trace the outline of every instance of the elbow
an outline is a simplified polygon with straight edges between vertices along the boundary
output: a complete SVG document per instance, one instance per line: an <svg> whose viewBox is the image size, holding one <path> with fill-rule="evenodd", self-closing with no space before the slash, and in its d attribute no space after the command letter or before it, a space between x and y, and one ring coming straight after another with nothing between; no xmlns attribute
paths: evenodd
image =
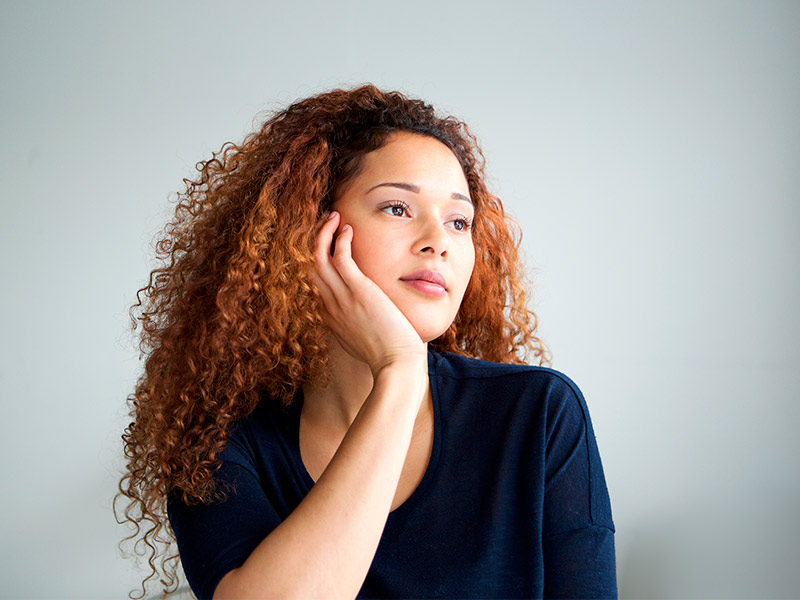
<svg viewBox="0 0 800 600"><path fill-rule="evenodd" d="M229 571L219 582L214 591L212 600L264 600L277 598L290 599L294 598L301 599L312 597L326 597L330 594L315 592L303 588L302 581L295 580L282 582L274 581L266 582L260 577L257 581L248 576L247 570L240 567Z"/></svg>
<svg viewBox="0 0 800 600"><path fill-rule="evenodd" d="M245 590L242 589L238 567L230 571L224 575L217 585L213 593L212 600L233 600L237 598L254 597L252 594L245 596Z"/></svg>

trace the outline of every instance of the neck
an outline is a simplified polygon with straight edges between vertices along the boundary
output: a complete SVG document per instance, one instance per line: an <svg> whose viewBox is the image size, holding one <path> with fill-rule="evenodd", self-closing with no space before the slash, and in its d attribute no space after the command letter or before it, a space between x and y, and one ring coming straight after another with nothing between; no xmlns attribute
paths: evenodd
<svg viewBox="0 0 800 600"><path fill-rule="evenodd" d="M330 345L330 353L329 364L330 376L327 386L322 387L313 382L303 386L303 414L305 418L315 421L328 423L337 427L348 429L356 417L373 386L372 372L367 364L356 359L342 349L336 340L332 339Z"/></svg>

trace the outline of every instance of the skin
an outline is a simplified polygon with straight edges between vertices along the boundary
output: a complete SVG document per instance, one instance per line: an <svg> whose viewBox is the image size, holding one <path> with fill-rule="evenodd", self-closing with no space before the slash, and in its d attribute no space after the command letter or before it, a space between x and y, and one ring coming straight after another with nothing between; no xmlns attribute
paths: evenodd
<svg viewBox="0 0 800 600"><path fill-rule="evenodd" d="M474 267L475 253L469 225L475 214L463 172L454 154L437 139L403 132L394 134L384 146L364 157L359 175L346 186L334 203L330 221L321 229L319 242L328 247L330 228L336 228L333 237L341 252L335 251L332 257L318 255L319 276L317 283L327 311L326 319L334 334L332 347L333 379L326 391L311 385L304 388L305 406L319 404L343 408L342 425L349 426L372 386L372 374L383 364L392 360L395 350L403 351L420 340L425 344L443 334L455 318ZM401 280L419 269L428 269L441 273L447 283L447 293L439 297L419 291ZM353 310L362 310L370 329L357 335L376 335L376 339L358 340L359 348L352 346L350 325L357 322ZM357 286L348 291L335 273L336 269L355 278ZM395 309L399 310L416 332L415 337ZM410 191L387 183L414 186L417 191ZM381 353L373 357L365 353Z"/></svg>
<svg viewBox="0 0 800 600"><path fill-rule="evenodd" d="M355 597L374 557L389 512L411 495L424 474L432 449L433 417L427 366L427 343L445 331L455 318L474 266L474 247L469 229L463 226L474 216L467 185L458 160L447 147L430 137L396 132L383 147L365 156L360 174L339 194L332 214L320 230L314 256L317 269L316 283L325 307L325 319L331 331L331 380L328 386L305 385L300 427L301 456L316 484L292 514L261 542L242 566L228 573L217 587L214 598L305 597ZM444 289L406 282L408 276L422 269L437 271L447 281Z"/></svg>
<svg viewBox="0 0 800 600"><path fill-rule="evenodd" d="M396 133L385 146L364 157L361 174L349 184L332 207L341 214L341 225L352 225L351 254L360 270L384 292L408 319L425 343L443 334L455 318L474 266L474 247L469 226L474 216L474 208L469 198L469 190L460 165L451 151L436 139L408 133ZM419 291L401 281L402 277L420 269L438 270L447 282L447 294L437 297ZM415 191L392 185L414 186Z"/></svg>

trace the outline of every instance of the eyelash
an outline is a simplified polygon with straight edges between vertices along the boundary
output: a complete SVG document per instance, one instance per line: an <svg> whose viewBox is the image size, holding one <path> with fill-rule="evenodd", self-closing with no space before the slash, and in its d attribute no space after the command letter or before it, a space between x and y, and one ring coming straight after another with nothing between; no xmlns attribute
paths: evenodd
<svg viewBox="0 0 800 600"><path fill-rule="evenodd" d="M395 201L381 207L380 210L385 211L388 209L393 209L398 208L407 213L409 206L407 203L400 201ZM453 222L459 222L463 223L463 229L456 229L456 231L462 232L471 230L473 221L463 216L453 220ZM387 213L393 216L402 216L391 213Z"/></svg>
<svg viewBox="0 0 800 600"><path fill-rule="evenodd" d="M407 203L400 201L394 201L380 208L382 210L399 208L406 212L407 212L410 207ZM392 213L388 213L394 216L403 216L401 215L397 215Z"/></svg>

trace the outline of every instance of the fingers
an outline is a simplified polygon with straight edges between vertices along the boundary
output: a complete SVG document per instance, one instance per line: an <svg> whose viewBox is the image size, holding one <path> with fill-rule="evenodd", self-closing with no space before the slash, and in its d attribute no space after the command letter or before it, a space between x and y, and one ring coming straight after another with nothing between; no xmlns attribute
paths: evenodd
<svg viewBox="0 0 800 600"><path fill-rule="evenodd" d="M341 219L339 212L332 212L319 232L315 252L315 259L320 277L331 287L334 292L342 292L346 289L356 288L364 284L364 276L353 259L352 254L352 244L354 233L351 225L345 224L334 241L333 237Z"/></svg>
<svg viewBox="0 0 800 600"><path fill-rule="evenodd" d="M353 306L369 287L367 278L363 275L353 259L351 250L353 237L353 228L348 223L343 226L338 236L334 239L335 231L342 221L339 212L333 212L323 224L318 235L314 255L316 270L315 282L329 317L344 317L349 313Z"/></svg>
<svg viewBox="0 0 800 600"><path fill-rule="evenodd" d="M339 212L332 212L318 233L314 253L314 257L317 275L317 282L324 300L328 301L330 294L343 293L345 285L331 260L331 248L333 244L333 237L340 220Z"/></svg>
<svg viewBox="0 0 800 600"><path fill-rule="evenodd" d="M329 214L319 231L317 235L316 243L314 253L315 260L319 265L327 261L321 260L330 256L330 252L333 242L333 237L340 220L340 214L335 211Z"/></svg>
<svg viewBox="0 0 800 600"><path fill-rule="evenodd" d="M335 267L339 274L348 286L358 285L359 281L358 277L361 273L352 257L352 251L353 229L349 224L345 224L336 240L332 260Z"/></svg>

